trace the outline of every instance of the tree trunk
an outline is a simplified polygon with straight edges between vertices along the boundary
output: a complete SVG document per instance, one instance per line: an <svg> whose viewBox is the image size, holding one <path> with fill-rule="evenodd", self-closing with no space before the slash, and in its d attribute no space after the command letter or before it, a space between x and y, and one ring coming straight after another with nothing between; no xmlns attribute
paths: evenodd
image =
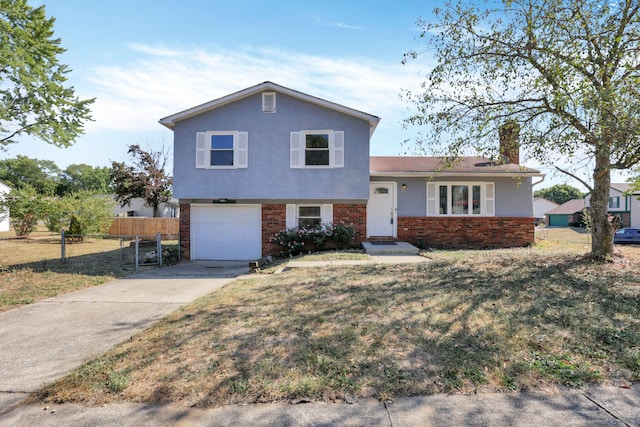
<svg viewBox="0 0 640 427"><path fill-rule="evenodd" d="M596 155L596 163L594 171L594 184L591 196L592 244L591 255L597 258L602 259L609 258L613 253L613 236L614 230L608 219L608 206L610 187L610 171L609 167L610 163L608 152L604 153L600 151Z"/></svg>
<svg viewBox="0 0 640 427"><path fill-rule="evenodd" d="M159 205L154 205L153 208L153 217L160 217L160 212Z"/></svg>

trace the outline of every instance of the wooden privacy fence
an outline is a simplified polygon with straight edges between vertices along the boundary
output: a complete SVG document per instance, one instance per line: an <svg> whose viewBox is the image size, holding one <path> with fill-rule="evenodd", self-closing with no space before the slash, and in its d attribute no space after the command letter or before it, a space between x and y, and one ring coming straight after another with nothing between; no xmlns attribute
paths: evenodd
<svg viewBox="0 0 640 427"><path fill-rule="evenodd" d="M179 232L179 218L158 218L136 217L126 217L122 218L115 218L110 227L109 231L109 235L114 236L154 236L158 233L165 235L177 235Z"/></svg>

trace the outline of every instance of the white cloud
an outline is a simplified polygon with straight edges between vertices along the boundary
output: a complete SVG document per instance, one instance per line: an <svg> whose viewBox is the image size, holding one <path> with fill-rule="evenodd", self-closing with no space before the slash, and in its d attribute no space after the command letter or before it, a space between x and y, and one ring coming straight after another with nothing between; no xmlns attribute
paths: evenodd
<svg viewBox="0 0 640 427"><path fill-rule="evenodd" d="M403 117L407 104L399 99L400 90L404 88L417 89L420 81L416 64L402 65L399 57L397 63L382 63L363 58L330 58L277 49L248 47L233 50L216 47L205 49L198 47L179 48L156 45L130 44L129 48L136 54L132 62L109 66L99 66L92 70L91 85L97 100L93 110L95 121L89 124L87 130L111 130L126 131L157 130L160 118L268 80L296 90L372 114L383 117L379 131L400 129L399 122Z"/></svg>

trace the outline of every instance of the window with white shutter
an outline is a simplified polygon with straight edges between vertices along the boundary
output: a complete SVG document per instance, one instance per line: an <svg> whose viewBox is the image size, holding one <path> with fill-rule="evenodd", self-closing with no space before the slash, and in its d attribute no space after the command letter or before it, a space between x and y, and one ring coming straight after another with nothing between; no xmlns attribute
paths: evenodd
<svg viewBox="0 0 640 427"><path fill-rule="evenodd" d="M427 182L427 216L495 216L495 206L494 183L474 182Z"/></svg>
<svg viewBox="0 0 640 427"><path fill-rule="evenodd" d="M323 130L315 131L304 130L306 131L290 132L290 164L291 168L340 168L344 167L344 131Z"/></svg>
<svg viewBox="0 0 640 427"><path fill-rule="evenodd" d="M286 228L291 229L295 228L302 229L312 229L327 224L331 224L333 221L333 204L299 204L286 204Z"/></svg>
<svg viewBox="0 0 640 427"><path fill-rule="evenodd" d="M248 168L248 132L226 131L210 131L208 132L198 132L196 138L196 168L215 169L223 169Z"/></svg>

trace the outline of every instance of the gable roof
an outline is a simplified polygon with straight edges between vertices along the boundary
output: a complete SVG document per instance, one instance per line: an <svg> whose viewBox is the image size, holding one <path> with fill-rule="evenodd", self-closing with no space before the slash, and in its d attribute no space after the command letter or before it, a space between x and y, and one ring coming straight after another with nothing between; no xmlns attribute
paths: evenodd
<svg viewBox="0 0 640 427"><path fill-rule="evenodd" d="M559 204L555 202L542 197L534 197L533 201L534 203L538 202L541 203L546 202L550 204L552 204L556 206L560 206Z"/></svg>
<svg viewBox="0 0 640 427"><path fill-rule="evenodd" d="M461 157L450 167L445 166L442 157L417 157L395 156L370 156L370 176L414 176L418 177L437 176L533 176L545 176L540 171L514 164L497 164L489 159L478 157Z"/></svg>
<svg viewBox="0 0 640 427"><path fill-rule="evenodd" d="M567 202L545 213L548 215L551 214L573 214L581 211L586 208L586 204L585 199L581 198L582 199L574 199Z"/></svg>
<svg viewBox="0 0 640 427"><path fill-rule="evenodd" d="M370 126L370 135L373 134L380 120L379 117L310 95L279 85L269 81L262 83L205 103L160 119L159 123L170 129L174 128L176 122L191 117L210 111L228 104L264 91L274 91L336 111L364 120L368 121Z"/></svg>
<svg viewBox="0 0 640 427"><path fill-rule="evenodd" d="M640 190L635 190L633 189L633 185L630 183L611 183L610 186L614 189L622 193L624 193L630 190L630 194L634 194L635 195L640 194Z"/></svg>

